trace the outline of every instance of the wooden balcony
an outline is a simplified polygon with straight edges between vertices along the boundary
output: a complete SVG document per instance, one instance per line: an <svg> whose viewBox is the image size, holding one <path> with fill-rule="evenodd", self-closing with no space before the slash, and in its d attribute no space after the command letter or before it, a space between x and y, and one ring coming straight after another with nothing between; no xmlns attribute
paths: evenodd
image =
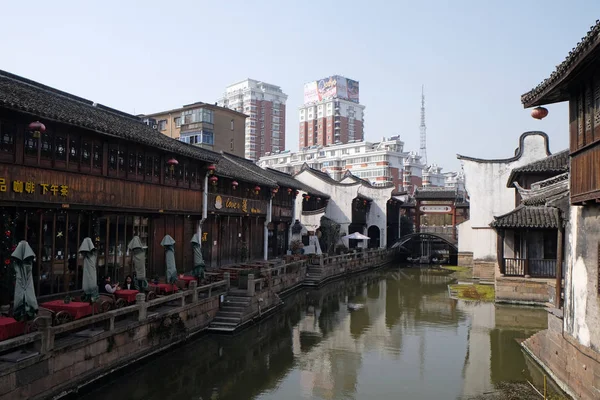
<svg viewBox="0 0 600 400"><path fill-rule="evenodd" d="M502 273L506 276L529 276L535 278L556 278L556 269L557 259L536 259L514 258L504 258L501 268Z"/></svg>

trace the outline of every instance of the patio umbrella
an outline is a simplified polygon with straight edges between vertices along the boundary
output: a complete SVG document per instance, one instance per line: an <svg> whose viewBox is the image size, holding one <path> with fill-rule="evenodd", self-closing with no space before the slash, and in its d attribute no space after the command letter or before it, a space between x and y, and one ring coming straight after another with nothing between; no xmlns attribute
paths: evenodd
<svg viewBox="0 0 600 400"><path fill-rule="evenodd" d="M165 251L166 275L166 279L167 283L174 284L178 279L175 259L174 252L174 248L175 240L171 236L167 234L162 240L160 244L164 247Z"/></svg>
<svg viewBox="0 0 600 400"><path fill-rule="evenodd" d="M34 319L38 311L38 305L34 289L32 274L32 265L35 254L29 244L23 240L18 245L11 255L16 274L16 279L14 296L13 315L16 320L21 321L26 321Z"/></svg>
<svg viewBox="0 0 600 400"><path fill-rule="evenodd" d="M78 251L83 255L84 259L83 276L82 287L85 294L84 301L88 301L92 303L96 302L99 298L99 293L97 280L96 263L97 260L96 249L90 237L85 237Z"/></svg>
<svg viewBox="0 0 600 400"><path fill-rule="evenodd" d="M350 234L343 237L345 239L365 240L370 240L370 238L357 232Z"/></svg>
<svg viewBox="0 0 600 400"><path fill-rule="evenodd" d="M138 290L142 289L146 289L148 287L148 283L146 279L146 269L145 265L146 259L145 251L139 236L135 235L132 239L128 245L128 249L132 251L132 257L136 276L135 285Z"/></svg>
<svg viewBox="0 0 600 400"><path fill-rule="evenodd" d="M204 279L204 274L205 262L204 262L201 250L201 244L199 239L198 234L194 234L191 240L194 257L194 268L191 274L197 278Z"/></svg>

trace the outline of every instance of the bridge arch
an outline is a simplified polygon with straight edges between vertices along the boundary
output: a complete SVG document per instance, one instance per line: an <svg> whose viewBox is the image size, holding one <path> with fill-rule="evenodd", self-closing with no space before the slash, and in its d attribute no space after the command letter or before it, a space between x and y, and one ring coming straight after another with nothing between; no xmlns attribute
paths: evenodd
<svg viewBox="0 0 600 400"><path fill-rule="evenodd" d="M442 258L447 258L447 262L456 265L458 254L458 246L444 237L433 233L413 233L402 237L395 242L391 247L400 249L402 254L406 257L423 259L424 258L434 262Z"/></svg>

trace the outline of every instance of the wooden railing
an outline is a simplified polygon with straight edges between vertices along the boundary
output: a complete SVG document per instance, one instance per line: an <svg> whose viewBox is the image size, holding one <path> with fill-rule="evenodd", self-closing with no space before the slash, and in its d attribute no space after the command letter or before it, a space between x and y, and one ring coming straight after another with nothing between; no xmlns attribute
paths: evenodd
<svg viewBox="0 0 600 400"><path fill-rule="evenodd" d="M556 275L556 259L536 259L514 258L504 258L504 272L505 276L529 276L537 278L554 278Z"/></svg>

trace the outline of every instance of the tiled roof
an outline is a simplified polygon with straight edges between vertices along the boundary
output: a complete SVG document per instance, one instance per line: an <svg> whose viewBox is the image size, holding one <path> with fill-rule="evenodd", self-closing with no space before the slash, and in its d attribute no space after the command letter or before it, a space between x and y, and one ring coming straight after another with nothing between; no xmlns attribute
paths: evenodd
<svg viewBox="0 0 600 400"><path fill-rule="evenodd" d="M302 182L293 178L290 174L273 169L268 168L264 170L264 171L277 181L280 186L288 187L294 189L301 190L307 193L323 198L330 198L330 195L317 190Z"/></svg>
<svg viewBox="0 0 600 400"><path fill-rule="evenodd" d="M223 176L244 181L258 184L273 188L278 186L276 181L267 175L260 167L252 168L254 164L252 161L240 158L224 152L221 156L215 172L216 176Z"/></svg>
<svg viewBox="0 0 600 400"><path fill-rule="evenodd" d="M550 202L556 201L569 195L569 173L563 173L563 174L532 184L530 189L525 189L521 187L515 182L515 185L521 196L523 205L546 205Z"/></svg>
<svg viewBox="0 0 600 400"><path fill-rule="evenodd" d="M420 200L427 199L449 199L454 200L457 196L456 190L449 189L445 190L438 190L423 188L415 190L415 198Z"/></svg>
<svg viewBox="0 0 600 400"><path fill-rule="evenodd" d="M535 206L529 206L521 205L509 213L496 217L495 220L489 225L495 228L545 228L549 229L554 228L558 228L561 222L560 221L559 210L553 207Z"/></svg>
<svg viewBox="0 0 600 400"><path fill-rule="evenodd" d="M591 27L587 34L569 53L565 60L557 66L555 71L546 79L533 89L521 96L521 102L525 107L529 107L561 101L568 100L568 92L557 92L549 99L544 99L556 86L562 82L579 66L593 50L595 50L600 42L600 22L598 19L595 25Z"/></svg>
<svg viewBox="0 0 600 400"><path fill-rule="evenodd" d="M55 121L87 129L133 142L162 149L166 151L208 162L218 162L219 154L169 138L143 123L135 116L112 109L18 76L0 70L0 107L34 115L34 119Z"/></svg>
<svg viewBox="0 0 600 400"><path fill-rule="evenodd" d="M512 170L507 182L507 187L512 187L514 182L518 180L523 174L532 173L540 173L561 174L569 170L569 149L564 150L534 162L515 168Z"/></svg>

